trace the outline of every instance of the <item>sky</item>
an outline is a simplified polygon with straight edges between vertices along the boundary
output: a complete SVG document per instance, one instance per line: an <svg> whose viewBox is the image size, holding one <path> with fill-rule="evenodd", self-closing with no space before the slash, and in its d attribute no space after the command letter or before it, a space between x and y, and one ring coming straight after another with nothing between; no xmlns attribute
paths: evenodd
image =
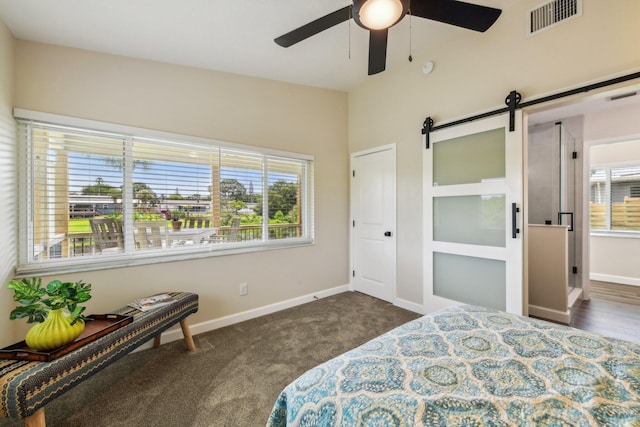
<svg viewBox="0 0 640 427"><path fill-rule="evenodd" d="M187 198L195 194L202 196L208 195L211 184L211 166L164 161L154 161L142 164L136 164L133 174L133 181L147 184L157 196L162 198L177 193ZM121 168L106 160L105 156L69 153L69 191L73 194L80 194L83 187L97 184L100 179L102 184L119 189L123 183L123 172ZM262 194L262 170L244 169L228 167L221 167L221 179L234 179L241 183L249 192L251 185L255 194ZM280 179L289 182L297 182L297 175L278 172L270 172L269 177L269 186Z"/></svg>

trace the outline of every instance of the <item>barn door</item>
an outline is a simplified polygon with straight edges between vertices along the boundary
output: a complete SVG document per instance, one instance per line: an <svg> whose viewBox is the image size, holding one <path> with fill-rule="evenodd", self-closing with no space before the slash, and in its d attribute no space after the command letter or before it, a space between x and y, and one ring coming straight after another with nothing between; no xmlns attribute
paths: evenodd
<svg viewBox="0 0 640 427"><path fill-rule="evenodd" d="M522 169L522 113L516 112L515 131L509 131L509 114L496 116L436 131L430 134L430 148L423 150L424 252L424 303L426 313L450 305L465 303L504 310L522 315L523 308Z"/></svg>

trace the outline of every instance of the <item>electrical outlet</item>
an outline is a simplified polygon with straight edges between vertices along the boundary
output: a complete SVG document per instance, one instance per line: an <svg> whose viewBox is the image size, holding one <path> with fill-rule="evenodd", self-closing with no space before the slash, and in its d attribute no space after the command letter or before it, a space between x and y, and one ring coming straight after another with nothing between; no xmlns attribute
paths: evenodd
<svg viewBox="0 0 640 427"><path fill-rule="evenodd" d="M240 286L240 296L244 296L248 294L248 284L246 283L241 283Z"/></svg>

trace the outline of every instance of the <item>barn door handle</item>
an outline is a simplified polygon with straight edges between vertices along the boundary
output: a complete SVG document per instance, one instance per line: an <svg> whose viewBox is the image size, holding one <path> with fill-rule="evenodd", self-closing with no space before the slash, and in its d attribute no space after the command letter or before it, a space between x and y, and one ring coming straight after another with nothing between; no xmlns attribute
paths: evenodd
<svg viewBox="0 0 640 427"><path fill-rule="evenodd" d="M517 234L521 231L517 227L517 213L520 211L516 203L512 203L512 238L515 239L517 238Z"/></svg>
<svg viewBox="0 0 640 427"><path fill-rule="evenodd" d="M391 231L385 231L384 234L385 237L391 237L392 233Z"/></svg>

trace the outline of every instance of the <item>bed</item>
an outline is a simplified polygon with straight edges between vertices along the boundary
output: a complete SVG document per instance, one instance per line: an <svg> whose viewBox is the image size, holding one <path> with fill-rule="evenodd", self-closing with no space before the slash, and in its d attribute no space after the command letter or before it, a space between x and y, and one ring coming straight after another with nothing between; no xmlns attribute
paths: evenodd
<svg viewBox="0 0 640 427"><path fill-rule="evenodd" d="M267 422L267 427L286 426L493 426L527 425L544 426L640 426L640 345L596 335L564 326L475 306L455 306L414 320L308 371L286 387L279 395Z"/></svg>

